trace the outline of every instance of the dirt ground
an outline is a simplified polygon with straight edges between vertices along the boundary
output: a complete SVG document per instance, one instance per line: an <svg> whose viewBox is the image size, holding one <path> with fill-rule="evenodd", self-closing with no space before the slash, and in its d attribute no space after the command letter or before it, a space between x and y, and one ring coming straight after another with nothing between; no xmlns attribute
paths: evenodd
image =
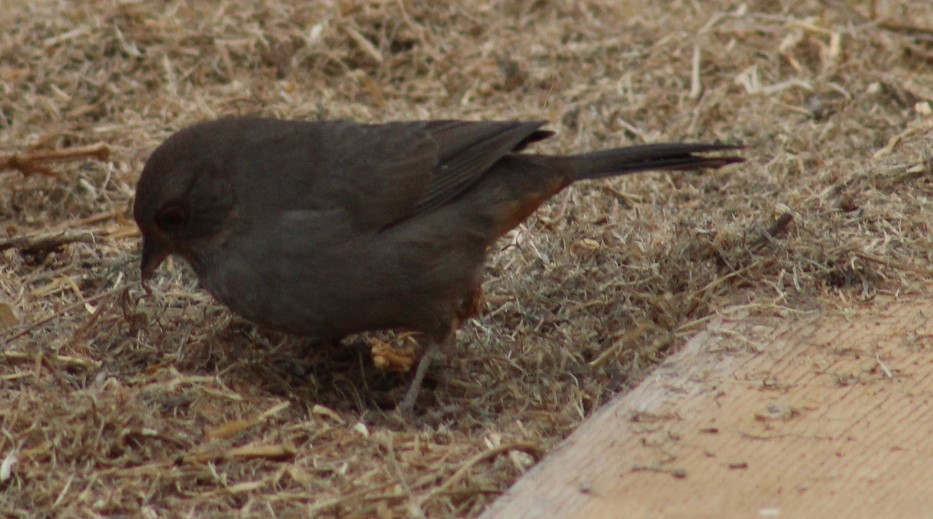
<svg viewBox="0 0 933 519"><path fill-rule="evenodd" d="M745 305L750 313L841 312L853 301L933 295L933 13L925 0L840 2L798 0L645 2L622 0L504 0L441 3L401 0L235 2L100 0L81 2L3 0L0 21L0 389L0 514L7 516L195 515L389 517L475 516L609 398L634 386L725 306ZM714 173L648 174L573 186L502 241L489 263L484 316L467 326L430 373L415 419L402 422L390 409L406 388L407 376L378 370L362 338L334 347L257 329L212 301L180 261L163 266L148 296L138 282L139 235L129 214L136 180L147 154L172 132L199 120L237 112L306 119L346 118L369 122L416 118L547 119L557 135L535 149L555 153L673 140L744 142L747 163ZM78 156L48 158L47 151L74 148Z"/></svg>

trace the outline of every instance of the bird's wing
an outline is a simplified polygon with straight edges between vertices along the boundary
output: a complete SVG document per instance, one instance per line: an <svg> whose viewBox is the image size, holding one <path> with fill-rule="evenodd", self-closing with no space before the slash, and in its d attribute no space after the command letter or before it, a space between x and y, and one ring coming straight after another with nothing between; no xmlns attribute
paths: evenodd
<svg viewBox="0 0 933 519"><path fill-rule="evenodd" d="M428 188L415 204L413 214L433 210L464 192L496 162L508 153L522 149L528 144L549 137L553 132L538 130L545 123L541 121L522 122L505 121L473 122L450 120L424 123L427 131L438 146L438 163L433 172Z"/></svg>
<svg viewBox="0 0 933 519"><path fill-rule="evenodd" d="M343 209L355 228L377 230L439 207L464 192L497 161L510 152L549 136L550 132L537 130L544 122L491 122L432 121L428 122L400 122L375 125L365 125L346 122L329 123L325 131L319 131L313 145L317 148L314 181L307 194L306 202L312 207Z"/></svg>

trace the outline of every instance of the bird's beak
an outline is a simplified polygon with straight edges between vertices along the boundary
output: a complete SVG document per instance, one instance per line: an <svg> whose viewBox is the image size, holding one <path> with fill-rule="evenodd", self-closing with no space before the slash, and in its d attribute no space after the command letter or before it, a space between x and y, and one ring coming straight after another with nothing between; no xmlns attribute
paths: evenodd
<svg viewBox="0 0 933 519"><path fill-rule="evenodd" d="M151 277L154 272L169 254L169 249L162 244L155 240L148 239L144 238L141 263L141 276L143 283L146 283Z"/></svg>

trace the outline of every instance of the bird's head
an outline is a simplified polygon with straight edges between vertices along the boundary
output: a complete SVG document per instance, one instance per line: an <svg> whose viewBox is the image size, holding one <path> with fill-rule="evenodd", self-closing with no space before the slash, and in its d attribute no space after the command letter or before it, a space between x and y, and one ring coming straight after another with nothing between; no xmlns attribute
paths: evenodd
<svg viewBox="0 0 933 519"><path fill-rule="evenodd" d="M234 196L231 184L226 177L223 158L226 141L211 122L190 127L173 135L155 150L146 162L137 186L133 210L135 219L143 238L141 272L143 281L147 280L170 253L180 255L197 268L198 249L215 241L225 235L225 226L233 209Z"/></svg>

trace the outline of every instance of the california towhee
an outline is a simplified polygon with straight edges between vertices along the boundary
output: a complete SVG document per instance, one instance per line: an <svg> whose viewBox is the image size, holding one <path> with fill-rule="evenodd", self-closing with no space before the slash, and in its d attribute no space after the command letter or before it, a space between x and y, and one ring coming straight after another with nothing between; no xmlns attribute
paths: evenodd
<svg viewBox="0 0 933 519"><path fill-rule="evenodd" d="M146 281L168 254L177 254L192 265L201 283L215 298L243 316L267 327L299 335L338 339L357 332L384 329L404 329L421 332L428 342L411 386L398 408L411 412L433 350L450 339L462 321L475 315L487 249L501 236L534 212L539 205L577 180L602 178L642 171L717 168L743 160L737 157L695 155L738 147L719 144L653 144L564 156L519 153L529 144L551 136L540 121L419 121L369 125L343 121L308 122L249 117L232 117L196 124L173 135L156 149L146 163L137 188L133 215L143 235L142 276Z"/></svg>

